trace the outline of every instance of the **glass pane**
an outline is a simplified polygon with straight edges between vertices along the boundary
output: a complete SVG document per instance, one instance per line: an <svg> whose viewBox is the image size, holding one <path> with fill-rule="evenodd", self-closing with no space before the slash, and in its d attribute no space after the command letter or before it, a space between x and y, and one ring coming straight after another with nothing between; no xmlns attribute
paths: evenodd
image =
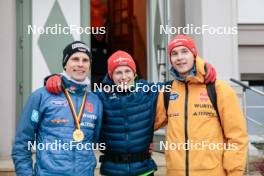
<svg viewBox="0 0 264 176"><path fill-rule="evenodd" d="M123 23L122 26L122 34L128 34L128 24L127 23Z"/></svg>
<svg viewBox="0 0 264 176"><path fill-rule="evenodd" d="M125 8L127 8L128 4L127 6L128 2L127 0L122 0L122 6L123 10Z"/></svg>
<svg viewBox="0 0 264 176"><path fill-rule="evenodd" d="M120 29L120 24L115 24L115 30L114 28L115 32L115 36L119 36L121 32Z"/></svg>
<svg viewBox="0 0 264 176"><path fill-rule="evenodd" d="M114 0L113 2L115 5L115 10L120 10L121 8L121 2L123 1L119 0Z"/></svg>
<svg viewBox="0 0 264 176"><path fill-rule="evenodd" d="M124 10L123 12L122 10L122 19L128 18L128 11Z"/></svg>
<svg viewBox="0 0 264 176"><path fill-rule="evenodd" d="M121 17L120 11L116 11L115 15L114 13L115 16L114 21L115 19L115 23L120 23L120 15Z"/></svg>

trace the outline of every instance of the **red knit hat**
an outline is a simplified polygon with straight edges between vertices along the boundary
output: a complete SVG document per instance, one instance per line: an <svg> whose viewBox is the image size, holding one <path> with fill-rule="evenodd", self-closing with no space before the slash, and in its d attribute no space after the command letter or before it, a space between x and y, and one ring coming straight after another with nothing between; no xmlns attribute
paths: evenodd
<svg viewBox="0 0 264 176"><path fill-rule="evenodd" d="M136 65L131 55L126 52L119 50L118 50L109 57L108 62L108 74L111 79L114 70L119 66L126 66L130 67L133 71L135 74L136 72Z"/></svg>
<svg viewBox="0 0 264 176"><path fill-rule="evenodd" d="M171 54L171 53L174 48L179 46L183 46L187 47L193 54L195 58L197 55L197 51L196 46L194 42L190 37L183 35L178 35L172 39L169 43L168 48L168 53L170 58Z"/></svg>

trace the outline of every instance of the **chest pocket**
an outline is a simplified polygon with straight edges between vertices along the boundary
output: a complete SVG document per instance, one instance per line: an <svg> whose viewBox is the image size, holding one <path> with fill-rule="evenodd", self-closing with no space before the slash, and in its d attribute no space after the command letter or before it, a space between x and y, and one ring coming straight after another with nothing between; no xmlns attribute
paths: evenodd
<svg viewBox="0 0 264 176"><path fill-rule="evenodd" d="M65 98L56 98L54 99L49 100L48 105L45 109L44 114L45 117L42 122L44 125L52 127L67 126L72 126L74 125L74 121L67 101Z"/></svg>

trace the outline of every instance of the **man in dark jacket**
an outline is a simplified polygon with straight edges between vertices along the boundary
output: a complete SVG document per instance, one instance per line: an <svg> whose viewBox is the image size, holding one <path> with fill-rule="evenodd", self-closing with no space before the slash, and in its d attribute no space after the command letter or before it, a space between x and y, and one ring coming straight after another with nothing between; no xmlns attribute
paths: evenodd
<svg viewBox="0 0 264 176"><path fill-rule="evenodd" d="M127 53L123 51L118 51L112 54L108 60L108 74L103 81L104 87L109 86L112 88L109 92L101 91L97 94L102 101L104 106L104 115L100 140L102 142L106 144L106 150L102 152L105 154L100 157L101 165L101 174L106 175L124 176L133 175L152 175L157 168L155 163L151 158L149 152L149 146L152 141L153 133L153 126L157 93L143 88L144 87L156 86L154 84L150 84L145 81L136 79L136 66L132 57Z"/></svg>

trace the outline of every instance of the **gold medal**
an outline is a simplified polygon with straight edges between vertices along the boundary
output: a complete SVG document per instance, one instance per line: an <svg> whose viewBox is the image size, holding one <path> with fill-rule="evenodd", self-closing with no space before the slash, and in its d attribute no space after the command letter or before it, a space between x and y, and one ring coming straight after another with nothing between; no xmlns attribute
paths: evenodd
<svg viewBox="0 0 264 176"><path fill-rule="evenodd" d="M73 133L73 139L77 142L81 142L84 138L84 134L82 130L80 129L76 129Z"/></svg>
<svg viewBox="0 0 264 176"><path fill-rule="evenodd" d="M85 103L86 101L86 97L87 93L85 90L84 96L82 102L82 104L78 115L77 117L76 111L74 107L73 103L69 94L67 90L65 88L63 89L68 102L69 102L69 105L72 112L73 117L75 122L76 128L74 132L73 133L73 138L76 142L80 142L83 141L84 137L84 133L83 132L80 128L80 122L83 115Z"/></svg>

